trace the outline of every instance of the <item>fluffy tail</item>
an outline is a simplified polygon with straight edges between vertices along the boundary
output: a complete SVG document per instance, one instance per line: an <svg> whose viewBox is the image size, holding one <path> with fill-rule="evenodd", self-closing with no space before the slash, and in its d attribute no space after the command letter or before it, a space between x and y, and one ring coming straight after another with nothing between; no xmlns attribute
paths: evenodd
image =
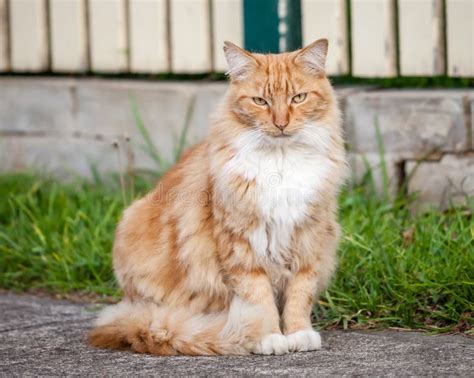
<svg viewBox="0 0 474 378"><path fill-rule="evenodd" d="M235 297L228 311L215 314L197 315L190 314L186 309L179 309L148 303L129 302L126 298L116 305L110 306L103 310L96 322L96 326L89 334L88 341L92 346L110 349L130 348L138 353L149 353L157 355L244 355L249 353L257 342L269 331L265 328L264 315L260 309L246 304Z"/></svg>

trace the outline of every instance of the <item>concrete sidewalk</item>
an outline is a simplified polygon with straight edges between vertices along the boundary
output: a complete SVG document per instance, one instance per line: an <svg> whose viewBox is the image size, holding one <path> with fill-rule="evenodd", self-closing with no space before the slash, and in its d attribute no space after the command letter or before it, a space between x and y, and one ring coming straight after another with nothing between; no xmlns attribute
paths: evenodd
<svg viewBox="0 0 474 378"><path fill-rule="evenodd" d="M174 375L184 376L195 375L289 375L293 376L308 375L387 375L391 376L408 375L449 375L472 376L474 369L474 340L460 335L428 336L419 333L390 331L378 332L353 332L335 331L323 332L323 349L316 352L299 353L276 357L272 356L228 357L159 357L135 354L125 351L106 351L93 349L85 343L84 338L93 318L97 306L72 303L24 295L2 294L0 298L0 375L47 375L79 375L83 376L98 375Z"/></svg>

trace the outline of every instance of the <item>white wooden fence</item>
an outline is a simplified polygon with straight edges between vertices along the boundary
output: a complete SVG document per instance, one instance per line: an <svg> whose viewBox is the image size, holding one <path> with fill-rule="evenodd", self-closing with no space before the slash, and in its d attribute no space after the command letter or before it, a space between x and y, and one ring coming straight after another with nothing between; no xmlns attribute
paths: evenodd
<svg viewBox="0 0 474 378"><path fill-rule="evenodd" d="M228 40L243 45L243 0L0 0L0 72L115 73L201 73L225 71L225 62L222 52L222 41ZM327 69L331 75L345 75L351 72L358 77L431 76L446 74L455 77L474 77L474 0L350 0L350 21L346 0L301 0L303 43L308 43L320 37L328 37L331 43Z"/></svg>

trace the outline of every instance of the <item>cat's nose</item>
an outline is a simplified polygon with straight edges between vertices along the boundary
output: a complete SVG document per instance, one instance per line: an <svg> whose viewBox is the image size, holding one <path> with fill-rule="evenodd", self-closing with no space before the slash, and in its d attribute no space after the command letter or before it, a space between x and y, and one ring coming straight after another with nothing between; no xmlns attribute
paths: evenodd
<svg viewBox="0 0 474 378"><path fill-rule="evenodd" d="M278 122L274 123L274 127L275 126L282 131L287 127L288 123L288 121L284 122Z"/></svg>

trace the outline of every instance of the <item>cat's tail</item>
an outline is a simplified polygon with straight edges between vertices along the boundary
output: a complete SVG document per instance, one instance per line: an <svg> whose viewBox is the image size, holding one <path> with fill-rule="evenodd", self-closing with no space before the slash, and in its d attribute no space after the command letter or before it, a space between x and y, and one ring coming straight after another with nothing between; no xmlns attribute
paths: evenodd
<svg viewBox="0 0 474 378"><path fill-rule="evenodd" d="M103 310L96 321L96 326L89 334L88 341L92 346L111 349L120 349L129 347L136 352L160 355L174 355L178 354L193 355L242 355L249 354L259 340L269 332L264 321L265 316L260 308L245 304L235 296L228 311L212 314L191 314L184 308L172 308L151 303L139 302L132 302L126 299L115 305L110 306Z"/></svg>

